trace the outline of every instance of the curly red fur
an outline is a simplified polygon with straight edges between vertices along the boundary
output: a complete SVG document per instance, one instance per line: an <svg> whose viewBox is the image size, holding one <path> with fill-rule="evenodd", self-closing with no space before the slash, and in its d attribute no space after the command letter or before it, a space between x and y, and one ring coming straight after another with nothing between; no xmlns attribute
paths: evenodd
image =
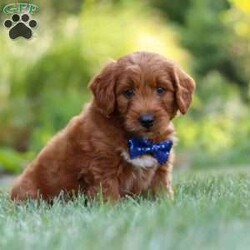
<svg viewBox="0 0 250 250"><path fill-rule="evenodd" d="M190 105L195 87L194 80L173 63L158 54L146 52L138 52L121 58L117 61L109 64L90 82L90 89L93 93L94 99L83 113L73 118L65 128L56 135L17 179L11 192L11 198L18 201L30 198L42 198L48 201L63 191L70 193L82 192L93 199L100 190L106 200L116 200L127 195L138 195L148 191L155 193L161 189L172 195L171 175L174 153L172 149L169 161L163 166L154 163L151 156L139 159L140 167L126 159L128 155L128 139L132 136L140 136L149 138L156 142L168 139L175 141L175 131L171 121L176 116L178 109L182 114L186 113ZM155 119L153 127L149 129L142 126L137 118L146 113L152 113ZM157 94L156 88L163 88L165 93ZM127 90L133 91L133 96L129 97L125 95Z"/></svg>

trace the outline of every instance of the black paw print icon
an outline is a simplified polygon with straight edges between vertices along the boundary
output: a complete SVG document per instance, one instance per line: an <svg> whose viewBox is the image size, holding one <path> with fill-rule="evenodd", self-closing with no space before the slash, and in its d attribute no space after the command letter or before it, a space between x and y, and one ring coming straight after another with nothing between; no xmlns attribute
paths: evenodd
<svg viewBox="0 0 250 250"><path fill-rule="evenodd" d="M11 39L15 39L19 37L23 37L27 39L31 38L32 36L32 29L36 27L37 26L37 22L34 20L30 20L30 18L28 14L18 15L19 14L14 14L11 19L13 20L7 19L6 21L5 19L4 26L9 29L9 36Z"/></svg>

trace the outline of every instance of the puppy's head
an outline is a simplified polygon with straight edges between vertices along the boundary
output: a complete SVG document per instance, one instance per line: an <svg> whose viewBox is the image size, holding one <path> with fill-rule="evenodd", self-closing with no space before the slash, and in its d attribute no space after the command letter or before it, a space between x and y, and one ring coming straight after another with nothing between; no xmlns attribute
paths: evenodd
<svg viewBox="0 0 250 250"><path fill-rule="evenodd" d="M116 62L112 62L105 67L100 74L97 75L90 84L90 88L94 95L96 105L102 113L108 117L113 115L122 120L124 127L128 132L137 136L142 136L151 137L163 133L166 129L169 123L174 117L178 110L183 114L187 112L192 100L192 96L195 89L195 82L191 77L174 64L158 54L146 52L138 52L121 58Z"/></svg>

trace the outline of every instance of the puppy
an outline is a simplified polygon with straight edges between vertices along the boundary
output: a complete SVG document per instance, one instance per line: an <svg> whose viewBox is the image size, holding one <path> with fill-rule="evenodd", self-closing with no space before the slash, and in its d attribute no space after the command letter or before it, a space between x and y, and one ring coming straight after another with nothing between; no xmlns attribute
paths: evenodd
<svg viewBox="0 0 250 250"><path fill-rule="evenodd" d="M173 194L171 179L172 166L174 158L174 152L171 148L175 140L175 131L172 122L178 111L185 115L190 105L195 87L195 83L192 78L173 63L158 54L146 52L137 52L121 58L115 62L109 63L92 81L89 87L95 97L85 112L73 118L65 128L55 136L18 178L11 191L11 199L21 201L29 198L34 199L41 198L48 201L63 191L70 195L80 192L91 198L95 198L98 192L101 192L105 200L115 201L127 195L139 195L148 192L155 194L161 190L172 196Z"/></svg>

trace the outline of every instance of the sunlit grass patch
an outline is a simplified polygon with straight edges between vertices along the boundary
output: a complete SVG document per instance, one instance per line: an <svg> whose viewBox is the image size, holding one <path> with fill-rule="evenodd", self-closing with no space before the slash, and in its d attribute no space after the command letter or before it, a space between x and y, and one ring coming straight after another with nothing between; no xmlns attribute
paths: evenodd
<svg viewBox="0 0 250 250"><path fill-rule="evenodd" d="M105 204L99 201L86 204L85 197L79 197L66 203L60 199L56 199L53 206L43 203L30 202L17 206L10 202L7 194L0 194L0 249L105 249L186 249L188 245L192 249L247 249L250 243L249 237L250 227L250 185L249 176L244 172L233 172L226 174L206 173L201 171L177 175L175 179L175 199L172 201L164 197L160 197L156 200L148 199L126 199L116 204Z"/></svg>

